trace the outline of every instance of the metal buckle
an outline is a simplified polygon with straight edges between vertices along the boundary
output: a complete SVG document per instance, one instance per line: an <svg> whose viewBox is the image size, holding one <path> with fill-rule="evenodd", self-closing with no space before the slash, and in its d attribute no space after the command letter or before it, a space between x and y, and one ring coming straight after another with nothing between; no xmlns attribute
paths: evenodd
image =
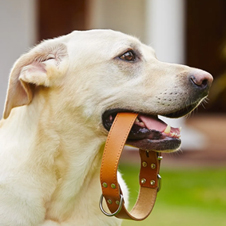
<svg viewBox="0 0 226 226"><path fill-rule="evenodd" d="M160 174L157 175L158 181L158 187L157 191L158 193L161 189L162 182L162 178L161 178ZM158 161L161 161L163 158L164 157L157 152L157 155Z"/></svg>
<svg viewBox="0 0 226 226"><path fill-rule="evenodd" d="M157 191L158 193L161 189L161 185L162 185L161 181L162 179L160 175L160 174L157 175L158 181L158 187Z"/></svg>
<svg viewBox="0 0 226 226"><path fill-rule="evenodd" d="M159 153L157 151L157 158L160 162L163 158L163 156Z"/></svg>
<svg viewBox="0 0 226 226"><path fill-rule="evenodd" d="M99 205L100 209L102 212L103 213L107 216L110 217L117 215L121 210L123 202L123 196L121 193L120 196L119 206L118 209L113 213L107 213L103 208L103 204L102 206L103 200L103 194L101 194Z"/></svg>

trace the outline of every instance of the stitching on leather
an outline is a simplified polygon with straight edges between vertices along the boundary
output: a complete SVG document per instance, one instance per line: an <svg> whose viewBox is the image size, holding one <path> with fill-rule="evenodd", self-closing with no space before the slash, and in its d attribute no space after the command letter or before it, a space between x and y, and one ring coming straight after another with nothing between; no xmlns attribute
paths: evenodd
<svg viewBox="0 0 226 226"><path fill-rule="evenodd" d="M116 123L118 119L117 117L116 117L112 126L108 134L108 136L105 144L104 152L102 158L102 160L104 160L107 154L107 152L105 150L109 149L108 148L109 142L111 138L113 131L114 133L114 128Z"/></svg>
<svg viewBox="0 0 226 226"><path fill-rule="evenodd" d="M131 117L129 127L127 129L126 133L125 133L121 143L120 145L120 149L118 150L121 150L117 152L117 161L115 162L114 171L117 170L118 166L118 162L122 152L122 150L124 146L129 133L134 122L137 116L132 118ZM117 174L118 173L114 174L114 179L117 183L118 184L117 178Z"/></svg>
<svg viewBox="0 0 226 226"><path fill-rule="evenodd" d="M114 172L117 171L118 161L120 157L122 150L122 149L124 146L129 133L134 122L137 116L136 114L136 117L131 118L131 121L127 130L126 133L122 139L122 141L119 148L120 151L117 152L116 160L117 158L117 160L114 166ZM109 145L109 142L112 136L112 133L114 133L114 128L117 123L118 119L118 115L117 115L112 126L111 130L109 132L108 137L105 144L104 152L102 158L102 163L105 163L105 160L107 153L105 150L107 150ZM114 179L113 177L114 182L118 184L117 177L117 173L118 172L114 173ZM101 181L103 177L103 172L101 169ZM117 191L119 192L118 188L117 186ZM101 165L104 166L104 165L105 164Z"/></svg>
<svg viewBox="0 0 226 226"><path fill-rule="evenodd" d="M105 160L107 153L105 150L109 149L108 148L109 142L111 138L112 134L114 130L115 125L118 119L117 115L112 126L108 134L108 136L105 144L104 152L102 157L102 161L101 168L102 169L102 166L104 166L106 164L105 161ZM101 169L101 179L102 181L103 173L103 169L102 171Z"/></svg>

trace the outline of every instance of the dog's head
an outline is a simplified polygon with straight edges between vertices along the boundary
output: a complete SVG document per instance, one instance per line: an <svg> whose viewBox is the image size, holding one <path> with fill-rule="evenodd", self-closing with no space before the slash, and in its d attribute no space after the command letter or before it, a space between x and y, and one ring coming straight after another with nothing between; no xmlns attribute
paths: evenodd
<svg viewBox="0 0 226 226"><path fill-rule="evenodd" d="M50 93L49 98L51 98L51 92L57 92L58 98L63 98L62 106L54 110L59 111L76 112L75 117L79 117L84 126L106 136L107 132L110 128L116 114L125 111L140 113L128 139L127 143L143 149L162 151L176 150L180 146L179 129L171 128L158 119L158 115L176 118L186 115L199 105L207 95L212 81L212 76L207 72L181 65L164 63L157 60L153 49L143 44L136 38L117 32L109 30L91 30L93 31L76 32L51 40L44 41L19 59L15 64L11 73L6 103L4 113L4 118L8 117L12 108L31 104L39 88L45 89Z"/></svg>

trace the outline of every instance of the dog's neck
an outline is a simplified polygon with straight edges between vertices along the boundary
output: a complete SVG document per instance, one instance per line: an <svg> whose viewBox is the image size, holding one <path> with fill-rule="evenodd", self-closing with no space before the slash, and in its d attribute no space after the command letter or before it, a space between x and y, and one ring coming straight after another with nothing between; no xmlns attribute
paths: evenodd
<svg viewBox="0 0 226 226"><path fill-rule="evenodd" d="M37 187L37 191L42 191L42 198L45 202L46 214L46 219L53 219L56 221L62 221L69 219L76 222L76 218L85 220L93 216L93 222L97 217L107 223L105 217L98 208L98 203L101 192L99 178L100 167L104 141L104 136L98 136L87 126L85 121L82 125L71 123L70 119L66 115L63 119L59 113L50 108L45 108L38 109L35 102L31 105L13 109L10 116L10 120L6 120L2 125L10 131L11 135L4 136L11 138L15 144L3 151L10 153L15 156L15 163L11 170L20 171L21 164L16 164L18 157L23 164L23 169L32 172L32 177L36 180L40 180L40 173L42 176L41 183L37 183L43 188ZM10 129L11 125L18 130ZM80 221L80 226L84 223ZM30 160L32 157L32 166ZM101 225L100 222L96 225Z"/></svg>

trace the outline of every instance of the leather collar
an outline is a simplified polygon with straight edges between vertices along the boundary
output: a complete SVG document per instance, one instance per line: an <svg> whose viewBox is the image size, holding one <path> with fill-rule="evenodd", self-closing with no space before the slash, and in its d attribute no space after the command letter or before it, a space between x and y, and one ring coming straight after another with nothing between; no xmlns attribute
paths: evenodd
<svg viewBox="0 0 226 226"><path fill-rule="evenodd" d="M130 212L125 208L123 194L117 179L117 173L118 165L122 151L129 133L138 114L134 113L130 113L118 113L112 125L107 138L102 159L100 177L102 192L100 203L100 208L103 213L108 216L115 216L123 219L142 220L146 218L151 212L154 206L156 199L157 193L160 187L160 180L161 178L159 174L160 165L160 161L162 158L161 154L156 152L152 151L139 150L141 161L141 165L139 178L140 184L140 189L138 197L136 202L134 206ZM103 196L105 199L110 213L106 212L103 208L102 201L103 203Z"/></svg>

